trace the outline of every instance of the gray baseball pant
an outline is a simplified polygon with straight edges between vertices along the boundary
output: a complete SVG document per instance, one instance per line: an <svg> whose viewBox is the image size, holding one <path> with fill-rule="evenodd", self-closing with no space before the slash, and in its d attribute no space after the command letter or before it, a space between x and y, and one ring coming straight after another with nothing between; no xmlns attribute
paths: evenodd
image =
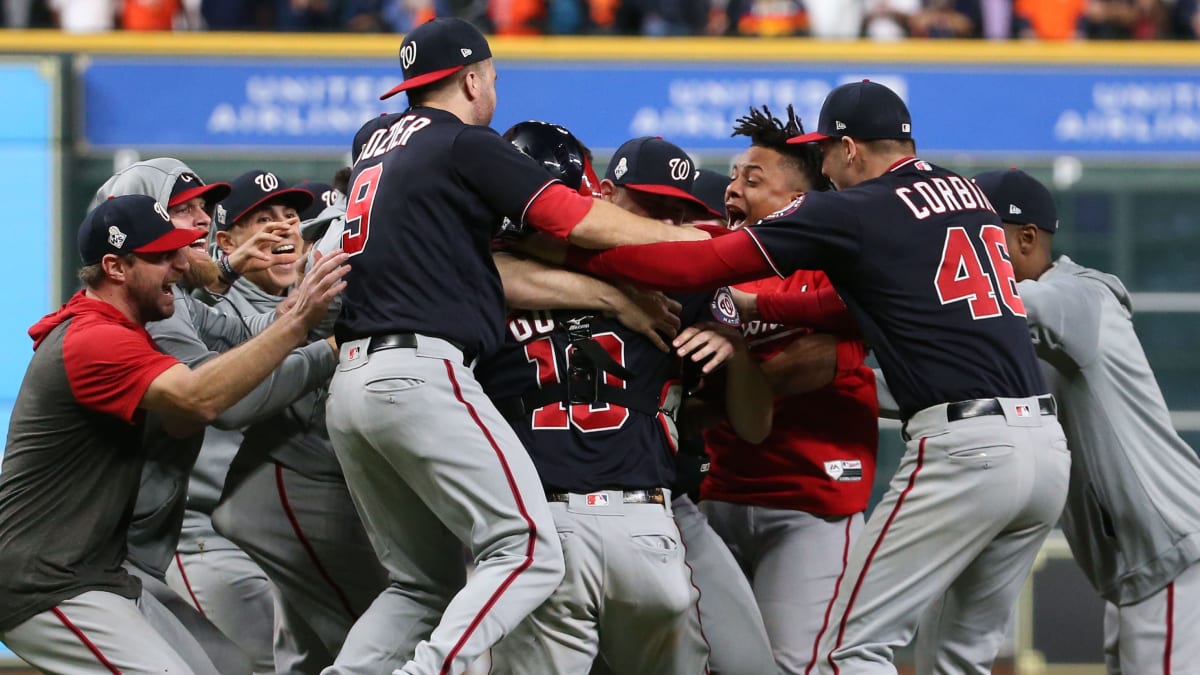
<svg viewBox="0 0 1200 675"><path fill-rule="evenodd" d="M696 618L698 594L691 581L678 531L667 504L623 504L621 491L602 491L604 503L589 505L585 494L570 494L570 502L550 504L563 546L566 571L564 580L543 604L492 648L492 675L521 675L541 673L560 675L587 675L599 653L617 674L703 675L709 652Z"/></svg>
<svg viewBox="0 0 1200 675"><path fill-rule="evenodd" d="M1111 675L1136 675L1142 673L1162 673L1166 675L1194 675L1200 672L1200 563L1193 563L1166 587L1149 597L1134 604L1119 606L1107 602L1105 618L1105 657L1107 672Z"/></svg>
<svg viewBox="0 0 1200 675"><path fill-rule="evenodd" d="M276 634L275 668L277 673L317 673L332 664L353 624L388 585L387 574L372 548L344 481L314 479L270 461L251 472L213 513L213 525L218 532L235 543L257 563L274 585L280 600L275 614L282 630Z"/></svg>
<svg viewBox="0 0 1200 675"><path fill-rule="evenodd" d="M692 572L692 578L700 593L699 604L703 632L710 647L710 670L713 675L772 675L778 672L774 662L766 629L752 590L744 572L729 549L699 507L685 494L673 499L673 510L686 552L686 561Z"/></svg>
<svg viewBox="0 0 1200 675"><path fill-rule="evenodd" d="M268 675L275 672L273 649L275 618L271 584L261 569L241 550L234 548L218 548L197 553L177 552L166 573L167 586L191 602L201 614L215 625L249 657L255 673Z"/></svg>
<svg viewBox="0 0 1200 675"><path fill-rule="evenodd" d="M1003 640L1017 598L1040 547L1061 513L1067 490L1070 456L1061 427L1055 417L1039 415L1037 398L999 399L1005 414L983 416L948 422L945 403L921 410L907 422L908 447L887 492L852 549L819 642L818 672L829 675L894 675L893 650L910 642L919 622L922 636L917 648L918 670L923 673L988 674Z"/></svg>
<svg viewBox="0 0 1200 675"><path fill-rule="evenodd" d="M197 643L170 613L150 595L145 593L136 601L105 591L89 591L60 603L52 609L38 614L17 626L0 634L0 638L14 653L40 671L48 673L82 673L148 675L219 675ZM180 651L190 652L187 659Z"/></svg>
<svg viewBox="0 0 1200 675"><path fill-rule="evenodd" d="M410 675L457 675L548 598L563 578L563 554L538 475L523 446L476 381L460 350L444 340L418 335L418 347L390 349L369 353L369 338L342 344L339 368L333 377L327 408L327 426L351 494L376 553L393 581L360 618L329 673L354 672L350 666L363 660L355 647L358 624L386 625L392 632L393 653L412 658L398 671ZM474 575L463 585L462 544L468 547L476 563ZM369 672L380 673L377 663Z"/></svg>
<svg viewBox="0 0 1200 675"><path fill-rule="evenodd" d="M749 579L766 631L774 661L780 672L790 675L801 675L817 657L816 639L822 627L835 586L844 569L852 543L864 529L861 513L846 517L824 518L802 511L756 506L705 499L700 505L713 529L723 540Z"/></svg>

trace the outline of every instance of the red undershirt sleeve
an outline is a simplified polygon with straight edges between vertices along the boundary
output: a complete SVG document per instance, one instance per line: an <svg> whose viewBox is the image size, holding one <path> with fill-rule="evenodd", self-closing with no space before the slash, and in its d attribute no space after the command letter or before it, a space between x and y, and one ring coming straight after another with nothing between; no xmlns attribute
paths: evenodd
<svg viewBox="0 0 1200 675"><path fill-rule="evenodd" d="M865 361L867 354L866 346L860 338L838 338L836 345L836 377L850 374L860 367Z"/></svg>
<svg viewBox="0 0 1200 675"><path fill-rule="evenodd" d="M728 235L701 241L666 242L637 246L624 246L605 251L593 251L572 247L567 254L567 265L600 276L626 280L638 285L674 292L697 292L768 276L772 273L770 266L749 235L739 231Z"/></svg>
<svg viewBox="0 0 1200 675"><path fill-rule="evenodd" d="M837 332L858 332L857 326L848 308L833 286L826 285L812 292L805 293L792 290L758 294L757 305L760 318L766 322L805 326L822 331Z"/></svg>
<svg viewBox="0 0 1200 675"><path fill-rule="evenodd" d="M91 325L70 325L63 341L63 359L67 377L74 395L81 405L96 411L117 417L131 424L141 401L152 381L180 361L155 350L147 334L112 324Z"/></svg>
<svg viewBox="0 0 1200 675"><path fill-rule="evenodd" d="M526 223L555 238L566 241L570 233L592 209L593 199L577 192L560 183L554 183L537 196L529 207L525 219Z"/></svg>

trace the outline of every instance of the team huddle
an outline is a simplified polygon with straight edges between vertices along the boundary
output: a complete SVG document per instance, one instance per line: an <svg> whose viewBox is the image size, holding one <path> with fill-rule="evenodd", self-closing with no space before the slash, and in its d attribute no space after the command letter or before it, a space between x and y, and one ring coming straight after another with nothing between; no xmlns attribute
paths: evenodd
<svg viewBox="0 0 1200 675"><path fill-rule="evenodd" d="M352 165L331 180L290 185L266 169L209 185L178 159L139 161L104 182L78 232L81 291L30 329L35 351L12 413L0 480L0 641L35 668L48 673L314 674L731 675L895 673L894 651L914 641L917 673L988 673L1004 642L1018 595L1046 536L1060 522L1084 575L1107 603L1105 659L1109 673L1193 672L1200 650L1200 459L1177 435L1132 325L1130 296L1118 279L1051 254L1059 219L1049 190L1017 168L965 177L918 158L907 105L886 86L863 80L834 88L809 133L793 113L753 107L730 131L748 142L726 175L697 169L685 150L657 136L629 139L597 176L587 147L562 125L532 120L495 133L496 73L487 39L466 21L438 18L408 33L399 51L404 80L381 98L407 93L408 109L367 121L351 142ZM880 415L901 418L907 449L882 501L864 518L873 482Z"/></svg>

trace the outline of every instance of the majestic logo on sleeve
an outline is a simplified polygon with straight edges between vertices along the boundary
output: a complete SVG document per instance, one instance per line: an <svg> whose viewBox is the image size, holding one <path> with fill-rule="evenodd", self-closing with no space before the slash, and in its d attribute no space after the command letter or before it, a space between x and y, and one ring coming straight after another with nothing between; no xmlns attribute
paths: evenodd
<svg viewBox="0 0 1200 675"><path fill-rule="evenodd" d="M614 177L619 180L628 172L627 160L625 157L621 157L619 160L617 165L614 170Z"/></svg>
<svg viewBox="0 0 1200 675"><path fill-rule="evenodd" d="M417 53L417 43L415 41L403 46L400 52L400 58L402 66L405 70L409 69L415 61Z"/></svg>
<svg viewBox="0 0 1200 675"><path fill-rule="evenodd" d="M741 326L741 319L731 292L728 287L721 287L714 294L710 306L711 313L716 320L727 325L737 327Z"/></svg>
<svg viewBox="0 0 1200 675"><path fill-rule="evenodd" d="M672 158L669 162L671 178L676 181L683 181L687 179L691 176L691 165L689 160L685 158Z"/></svg>
<svg viewBox="0 0 1200 675"><path fill-rule="evenodd" d="M109 244L116 248L120 249L123 245L127 238L127 235L120 231L116 225L108 227L108 240Z"/></svg>
<svg viewBox="0 0 1200 675"><path fill-rule="evenodd" d="M824 462L824 467L827 474L831 479L837 482L854 482L862 480L862 463L858 460L834 460Z"/></svg>
<svg viewBox="0 0 1200 675"><path fill-rule="evenodd" d="M260 174L253 179L255 183L263 192L270 192L276 190L279 186L279 179L273 174L268 172Z"/></svg>

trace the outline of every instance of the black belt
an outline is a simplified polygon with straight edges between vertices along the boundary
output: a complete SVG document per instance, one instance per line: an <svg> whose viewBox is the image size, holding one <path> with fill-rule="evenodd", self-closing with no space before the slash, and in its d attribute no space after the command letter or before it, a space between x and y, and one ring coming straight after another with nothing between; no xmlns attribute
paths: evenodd
<svg viewBox="0 0 1200 675"><path fill-rule="evenodd" d="M418 333L396 333L390 334L371 336L367 351L367 355L378 351L391 349L406 348L416 349L418 345ZM436 338L444 341L462 352L464 359L464 365L469 365L475 361L476 354L473 350L469 350L462 345L452 340L431 335L426 337Z"/></svg>
<svg viewBox="0 0 1200 675"><path fill-rule="evenodd" d="M628 504L654 504L665 505L666 501L664 493L661 488L652 488L654 489L627 490L623 492L623 503ZM561 502L565 503L570 501L571 493L546 492L546 498L548 502ZM588 493L578 493L586 497Z"/></svg>
<svg viewBox="0 0 1200 675"><path fill-rule="evenodd" d="M990 399L978 399L949 403L946 409L947 421L952 422L976 417L994 415L1004 415L1003 405L998 399L992 398ZM1056 402L1052 396L1044 396L1037 399L1038 407L1041 415L1048 416L1056 416Z"/></svg>

